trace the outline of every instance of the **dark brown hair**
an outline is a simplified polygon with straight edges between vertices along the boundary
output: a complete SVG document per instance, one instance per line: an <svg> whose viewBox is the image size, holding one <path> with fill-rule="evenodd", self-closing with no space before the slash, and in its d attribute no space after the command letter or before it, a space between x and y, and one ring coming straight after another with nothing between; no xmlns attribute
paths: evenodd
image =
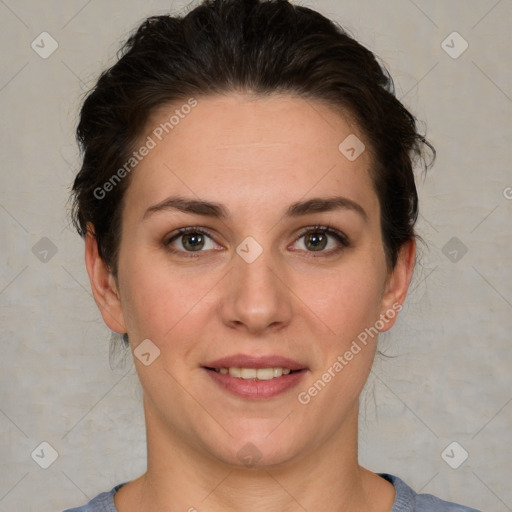
<svg viewBox="0 0 512 512"><path fill-rule="evenodd" d="M206 0L183 17L164 15L147 18L123 46L117 63L103 73L83 103L77 133L83 164L73 184L73 223L83 237L92 224L101 257L116 275L124 194L130 182L128 172L105 193L97 193L129 160L150 117L160 106L202 96L243 91L262 95L285 93L323 102L353 118L362 133L373 157L371 174L380 203L382 234L389 267L394 267L401 246L415 236L414 227L418 214L418 200L413 170L419 160L428 168L424 154L427 148L435 159L435 150L417 130L415 119L395 96L392 79L371 52L351 37L338 25L311 9L293 5L286 0Z"/></svg>

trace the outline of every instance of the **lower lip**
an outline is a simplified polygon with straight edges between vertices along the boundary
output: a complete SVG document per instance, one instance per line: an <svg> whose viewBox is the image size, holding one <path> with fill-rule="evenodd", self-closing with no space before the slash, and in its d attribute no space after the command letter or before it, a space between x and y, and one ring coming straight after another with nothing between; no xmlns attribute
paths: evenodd
<svg viewBox="0 0 512 512"><path fill-rule="evenodd" d="M299 371L268 380L243 379L234 377L228 374L222 374L213 370L204 369L215 382L223 388L235 395L243 398L252 399L266 399L274 397L296 386L305 376L306 370Z"/></svg>

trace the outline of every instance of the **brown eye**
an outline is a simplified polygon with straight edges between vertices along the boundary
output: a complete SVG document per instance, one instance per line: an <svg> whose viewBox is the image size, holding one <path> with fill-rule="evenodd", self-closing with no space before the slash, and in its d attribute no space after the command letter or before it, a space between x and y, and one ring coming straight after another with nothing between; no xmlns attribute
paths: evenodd
<svg viewBox="0 0 512 512"><path fill-rule="evenodd" d="M310 250L315 251L322 251L327 246L328 238L326 234L322 232L313 232L305 236L305 244Z"/></svg>
<svg viewBox="0 0 512 512"><path fill-rule="evenodd" d="M189 233L182 235L181 239L182 239L181 243L183 247L187 250L192 251L196 251L200 250L204 247L205 243L204 236L200 233Z"/></svg>
<svg viewBox="0 0 512 512"><path fill-rule="evenodd" d="M298 238L294 244L299 244L298 250L299 249L309 253L314 252L320 253L326 256L336 253L350 246L348 238L341 232L333 228L326 226L319 226L315 227L312 227L304 231Z"/></svg>
<svg viewBox="0 0 512 512"><path fill-rule="evenodd" d="M220 246L217 245L209 234L202 230L197 228L190 227L179 230L165 239L163 243L167 247L174 252L189 253L194 253L205 252L211 249L220 249Z"/></svg>

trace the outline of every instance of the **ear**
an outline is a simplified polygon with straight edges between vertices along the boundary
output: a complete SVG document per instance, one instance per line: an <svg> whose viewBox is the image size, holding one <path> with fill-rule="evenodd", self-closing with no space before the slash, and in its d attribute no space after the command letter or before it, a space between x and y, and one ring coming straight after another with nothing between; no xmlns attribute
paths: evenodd
<svg viewBox="0 0 512 512"><path fill-rule="evenodd" d="M414 239L411 239L402 246L398 255L396 265L387 278L381 305L381 313L380 318L385 325L380 331L384 332L390 329L394 324L405 300L412 276L415 262L416 243Z"/></svg>
<svg viewBox="0 0 512 512"><path fill-rule="evenodd" d="M98 253L97 241L95 236L94 229L91 225L87 230L85 241L85 261L93 295L96 303L101 313L103 320L110 329L116 332L125 333L126 329L121 306L120 296L115 279L112 273Z"/></svg>

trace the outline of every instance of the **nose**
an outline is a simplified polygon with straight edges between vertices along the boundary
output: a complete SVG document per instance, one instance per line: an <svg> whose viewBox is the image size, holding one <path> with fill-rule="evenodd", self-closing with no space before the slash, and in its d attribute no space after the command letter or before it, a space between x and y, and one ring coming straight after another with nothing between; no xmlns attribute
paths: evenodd
<svg viewBox="0 0 512 512"><path fill-rule="evenodd" d="M228 278L228 284L224 291L224 296L221 302L221 316L225 325L252 334L263 334L279 330L289 324L292 317L292 293L286 282L286 274L276 261L271 258L270 251L264 251L254 262L248 263L235 254L232 268Z"/></svg>

